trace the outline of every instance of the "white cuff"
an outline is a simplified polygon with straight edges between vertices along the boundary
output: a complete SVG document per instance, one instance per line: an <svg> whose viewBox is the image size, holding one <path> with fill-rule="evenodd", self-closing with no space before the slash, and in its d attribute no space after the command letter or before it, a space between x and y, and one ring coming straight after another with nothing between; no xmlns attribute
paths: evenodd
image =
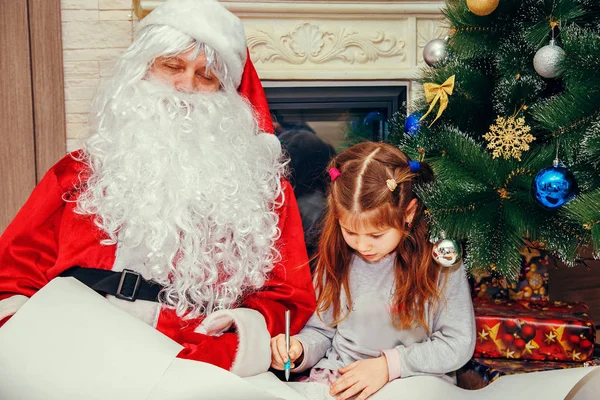
<svg viewBox="0 0 600 400"><path fill-rule="evenodd" d="M385 356L388 367L388 371L389 377L388 382L393 380L401 377L401 363L400 356L399 352L395 349L385 349L387 350L382 350L382 354Z"/></svg>
<svg viewBox="0 0 600 400"><path fill-rule="evenodd" d="M17 312L25 303L29 298L23 295L15 295L0 301L0 321L7 317L11 316Z"/></svg>
<svg viewBox="0 0 600 400"><path fill-rule="evenodd" d="M234 325L236 329L238 337L238 349L230 371L237 375L243 377L253 376L267 371L271 363L270 335L267 329L266 322L263 316L258 311L247 308L238 308L229 310L220 310L209 315L195 331L201 333L216 336L220 335Z"/></svg>

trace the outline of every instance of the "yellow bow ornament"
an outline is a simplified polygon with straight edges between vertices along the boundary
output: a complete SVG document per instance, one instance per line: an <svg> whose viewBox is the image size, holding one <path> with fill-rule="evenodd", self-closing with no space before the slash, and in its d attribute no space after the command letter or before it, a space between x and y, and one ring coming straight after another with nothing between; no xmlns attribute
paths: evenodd
<svg viewBox="0 0 600 400"><path fill-rule="evenodd" d="M439 100L440 104L436 118L431 122L430 126L439 118L448 105L449 100L447 96L452 95L455 81L455 75L451 75L444 83L440 85L433 83L424 83L423 87L427 102L431 104L426 114L425 114L420 118L420 122L427 117Z"/></svg>

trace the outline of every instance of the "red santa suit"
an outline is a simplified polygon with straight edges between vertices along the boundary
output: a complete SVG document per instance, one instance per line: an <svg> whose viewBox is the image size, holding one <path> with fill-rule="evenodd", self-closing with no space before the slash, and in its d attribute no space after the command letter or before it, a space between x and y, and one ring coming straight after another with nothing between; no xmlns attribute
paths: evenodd
<svg viewBox="0 0 600 400"><path fill-rule="evenodd" d="M47 173L0 239L0 324L4 323L27 299L51 280L73 266L111 270L115 262L116 245L100 245L105 236L94 224L92 216L83 216L73 212L78 191L74 189L79 180L79 173L86 166L67 155ZM295 199L289 183L284 182L285 204L279 208L279 227L281 231L278 247L282 257L273 270L263 288L244 297L240 308L227 311L234 315L237 332L228 332L218 336L211 336L195 332L203 319L184 320L176 316L173 310L162 307L155 325L157 329L185 347L178 356L210 363L243 375L256 373L256 365L269 366L270 354L257 354L253 352L259 343L252 343L252 338L266 340L284 331L284 310L289 309L294 317L291 326L292 333L298 332L313 313L315 306L315 296L308 268L300 218Z"/></svg>
<svg viewBox="0 0 600 400"><path fill-rule="evenodd" d="M217 311L206 318L202 316L193 320L179 318L173 310L152 302L156 310L149 323L184 347L178 357L211 363L245 377L266 371L270 364L269 338L285 331L285 310L292 310L291 334L298 332L315 311L315 297L308 266L299 212L293 192L288 182L283 181L284 204L278 209L280 236L276 246L282 257L270 273L262 289L246 294L240 301L240 308ZM117 266L117 245L103 245L99 242L107 237L93 224L93 216L83 216L74 212L81 176L85 176L85 165L68 154L49 170L0 239L0 326L6 322L28 299L51 280L73 266L119 271L123 268ZM239 91L254 105L262 130L273 132L263 89L249 58L245 64Z"/></svg>

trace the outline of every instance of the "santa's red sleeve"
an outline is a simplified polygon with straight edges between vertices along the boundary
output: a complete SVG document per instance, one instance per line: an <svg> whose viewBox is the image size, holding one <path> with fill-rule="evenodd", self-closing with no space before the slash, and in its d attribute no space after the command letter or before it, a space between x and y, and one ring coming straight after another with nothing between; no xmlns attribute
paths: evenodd
<svg viewBox="0 0 600 400"><path fill-rule="evenodd" d="M42 179L11 223L6 229L0 238L0 326L22 306L26 301L30 297L47 283L47 271L55 265L58 249L58 236L62 217L65 206L66 186L72 186L72 182L78 177L77 165L69 154L51 168Z"/></svg>
<svg viewBox="0 0 600 400"><path fill-rule="evenodd" d="M260 291L247 295L239 308L217 311L202 321L187 321L176 318L172 311L164 310L160 315L157 328L172 337L176 335L176 340L185 347L180 353L179 357L212 363L242 376L250 376L266 371L269 367L271 358L270 337L285 332L285 310L291 310L291 333L295 334L303 327L315 310L316 304L304 241L300 216L295 198L290 185L286 180L283 184L284 203L279 212L279 225L281 232L278 247L281 257L271 273L265 285Z"/></svg>

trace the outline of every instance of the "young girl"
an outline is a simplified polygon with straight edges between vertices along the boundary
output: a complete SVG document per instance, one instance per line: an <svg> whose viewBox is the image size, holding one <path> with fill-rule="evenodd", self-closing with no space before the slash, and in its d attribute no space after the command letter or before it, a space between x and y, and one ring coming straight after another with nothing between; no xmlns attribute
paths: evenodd
<svg viewBox="0 0 600 400"><path fill-rule="evenodd" d="M434 175L427 164L409 160L405 154L393 146L382 143L365 142L354 146L332 160L328 169L332 180L328 200L328 209L319 246L315 280L318 306L316 312L299 334L291 338L289 355L293 372L300 372L312 367L308 380L331 385L329 394L343 400L358 395L357 399L364 400L392 380L417 375L435 375L455 382L454 374L445 375L458 369L471 358L475 344L475 320L466 275L463 266L448 268L437 266L432 259L427 222L423 217L423 205L413 192L414 185L430 182ZM271 340L272 367L281 370L287 358L284 335L279 335Z"/></svg>

